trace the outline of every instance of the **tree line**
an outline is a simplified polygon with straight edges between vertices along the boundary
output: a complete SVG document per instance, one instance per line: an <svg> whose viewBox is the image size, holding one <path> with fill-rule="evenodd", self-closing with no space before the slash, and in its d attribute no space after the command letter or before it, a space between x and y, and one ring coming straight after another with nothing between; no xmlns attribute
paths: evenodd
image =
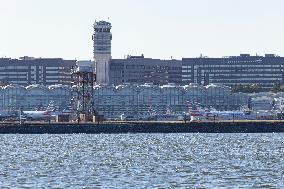
<svg viewBox="0 0 284 189"><path fill-rule="evenodd" d="M255 93L262 92L266 91L267 93L267 88L266 90L262 88L260 84L236 84L231 86L231 92L234 93L240 92L245 93ZM275 92L284 92L284 85L279 83L275 83L271 89L270 90L270 91Z"/></svg>

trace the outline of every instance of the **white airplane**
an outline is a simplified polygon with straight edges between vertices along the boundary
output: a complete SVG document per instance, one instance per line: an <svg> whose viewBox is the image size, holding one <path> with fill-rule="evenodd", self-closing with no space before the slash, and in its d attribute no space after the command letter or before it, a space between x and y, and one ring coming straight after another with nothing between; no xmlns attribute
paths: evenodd
<svg viewBox="0 0 284 189"><path fill-rule="evenodd" d="M47 119L51 117L51 111L23 111L24 116L28 119L38 120Z"/></svg>
<svg viewBox="0 0 284 189"><path fill-rule="evenodd" d="M215 120L250 120L263 119L263 118L267 119L271 119L275 118L275 114L273 113L266 112L260 113L261 112L242 111L215 111L217 110L209 111L200 109L198 110L193 110L189 111L189 115L191 116L191 121L196 121Z"/></svg>
<svg viewBox="0 0 284 189"><path fill-rule="evenodd" d="M256 114L249 111L217 111L217 110L212 108L210 109L203 109L197 106L197 107L194 111L190 106L189 110L189 114L192 122L193 121L197 121L216 120L253 120L257 118Z"/></svg>
<svg viewBox="0 0 284 189"><path fill-rule="evenodd" d="M202 109L191 110L193 109L189 110L189 114L191 122L192 121L201 121L210 120L211 117L214 117L214 113L213 115L209 110L205 109L206 110Z"/></svg>

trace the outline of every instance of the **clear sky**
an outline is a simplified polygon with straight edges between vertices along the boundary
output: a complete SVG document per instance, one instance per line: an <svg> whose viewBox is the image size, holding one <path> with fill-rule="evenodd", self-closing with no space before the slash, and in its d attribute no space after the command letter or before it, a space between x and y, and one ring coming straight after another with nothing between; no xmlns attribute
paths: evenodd
<svg viewBox="0 0 284 189"><path fill-rule="evenodd" d="M92 59L92 42L91 38L93 30L92 26L95 20L109 20L113 27L112 54L113 58L122 58L126 55L139 55L143 53L146 57L165 59L188 57L197 57L201 55L212 57L235 55L242 53L258 54L273 53L284 56L284 0L278 0L0 0L0 56L16 58L21 56L48 57L60 57L67 59L88 60Z"/></svg>

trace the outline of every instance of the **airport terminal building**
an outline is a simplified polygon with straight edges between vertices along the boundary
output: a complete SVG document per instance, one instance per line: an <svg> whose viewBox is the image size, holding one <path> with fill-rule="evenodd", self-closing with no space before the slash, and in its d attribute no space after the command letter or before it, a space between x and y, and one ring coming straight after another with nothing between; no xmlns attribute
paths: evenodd
<svg viewBox="0 0 284 189"><path fill-rule="evenodd" d="M194 85L181 86L172 84L159 86L148 84L142 85L121 85L117 86L105 85L95 85L93 99L95 109L101 114L107 117L116 117L124 113L130 115L147 115L151 111L160 114L166 113L168 110L174 113L180 113L187 112L190 103L197 104L204 107L214 107L221 110L226 110L231 109L236 110L243 106L247 105L248 99L246 94L238 93L231 94L229 87L216 85L210 85L206 86ZM26 87L19 85L9 85L0 87L0 110L8 110L12 111L25 110L33 110L46 107L52 102L54 106L61 110L65 109L69 105L74 98L71 86L69 85L53 85L49 86L35 85L30 85Z"/></svg>

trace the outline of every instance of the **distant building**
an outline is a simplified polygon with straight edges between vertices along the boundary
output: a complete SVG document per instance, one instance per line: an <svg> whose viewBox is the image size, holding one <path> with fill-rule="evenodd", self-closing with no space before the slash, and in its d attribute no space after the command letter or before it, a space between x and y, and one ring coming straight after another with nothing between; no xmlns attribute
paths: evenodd
<svg viewBox="0 0 284 189"><path fill-rule="evenodd" d="M76 62L76 66L81 67L82 66L93 67L94 62L90 60L81 60Z"/></svg>
<svg viewBox="0 0 284 189"><path fill-rule="evenodd" d="M237 84L258 84L264 89L270 89L274 84L279 83L284 84L284 57L279 57L272 54L267 54L263 57L264 56L251 56L248 54L242 54L239 56L235 56L220 58L209 58L205 57L195 58L182 58L182 83L185 84L192 83L196 83L202 85L207 85L213 83L225 85L230 86Z"/></svg>
<svg viewBox="0 0 284 189"><path fill-rule="evenodd" d="M156 85L162 85L171 83L178 84L178 85L182 83L182 61L178 60L162 60L158 59L144 58L144 54L140 56L129 56L125 59L111 59L110 64L110 84L119 85L126 83L133 84L137 84L152 83Z"/></svg>
<svg viewBox="0 0 284 189"><path fill-rule="evenodd" d="M47 85L66 84L70 84L71 80L70 70L76 64L76 60L64 60L60 58L41 58L23 57L19 59L4 58L0 58L0 81L3 85L12 84L16 84L26 86L33 84Z"/></svg>
<svg viewBox="0 0 284 189"><path fill-rule="evenodd" d="M109 84L109 62L111 58L111 45L112 35L110 31L111 29L111 25L109 22L103 21L98 21L100 22L95 22L94 26L94 30L93 39L94 51L93 49L95 63L96 71L96 79L97 83L102 84Z"/></svg>
<svg viewBox="0 0 284 189"><path fill-rule="evenodd" d="M221 58L210 58L206 57L194 58L184 58L181 60L165 60L146 58L143 56L129 56L125 59L110 59L110 84L118 85L126 83L133 84L138 84L151 83L161 85L171 83L179 85L187 85L193 83L200 85L219 84L229 86L233 86L237 84L245 85L250 84L259 84L260 90L265 91L270 90L276 83L284 84L284 57L276 56L272 54L267 54L264 56L251 56L248 54L242 54L239 56L233 56Z"/></svg>

